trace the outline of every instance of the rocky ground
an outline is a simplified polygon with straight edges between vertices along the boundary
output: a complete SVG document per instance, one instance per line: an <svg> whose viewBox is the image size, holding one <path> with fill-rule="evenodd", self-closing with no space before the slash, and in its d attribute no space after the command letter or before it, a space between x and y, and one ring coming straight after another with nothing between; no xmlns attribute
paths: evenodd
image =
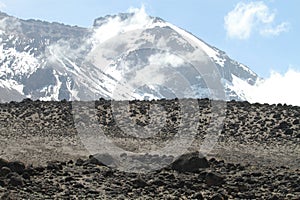
<svg viewBox="0 0 300 200"><path fill-rule="evenodd" d="M95 102L45 102L25 100L19 103L13 102L0 105L0 198L5 199L300 199L300 108L286 105L250 104L246 102L212 102L207 99L199 100L187 100L134 101L127 104L102 100ZM107 144L99 135L99 130L94 125L100 126L103 134L113 142ZM185 138L192 138L191 143L179 143ZM179 157L182 148L186 154ZM160 150L169 145L165 152ZM117 147L109 150L109 145ZM189 108L182 107L189 104Z"/></svg>

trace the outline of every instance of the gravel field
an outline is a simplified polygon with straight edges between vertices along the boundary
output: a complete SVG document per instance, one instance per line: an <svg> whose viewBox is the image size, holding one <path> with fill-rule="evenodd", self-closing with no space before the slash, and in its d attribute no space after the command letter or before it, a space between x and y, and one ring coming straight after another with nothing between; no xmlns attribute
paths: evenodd
<svg viewBox="0 0 300 200"><path fill-rule="evenodd" d="M177 100L113 102L102 99L95 102L45 102L26 99L21 102L12 102L0 105L0 199L215 199L300 199L300 107L285 105L251 104L247 102L213 102L207 99L195 100L189 99ZM213 133L213 137L209 139L209 130ZM186 139L190 144L180 143ZM186 109L181 105L190 105ZM103 134L99 135L99 126ZM167 146L166 151L161 150Z"/></svg>

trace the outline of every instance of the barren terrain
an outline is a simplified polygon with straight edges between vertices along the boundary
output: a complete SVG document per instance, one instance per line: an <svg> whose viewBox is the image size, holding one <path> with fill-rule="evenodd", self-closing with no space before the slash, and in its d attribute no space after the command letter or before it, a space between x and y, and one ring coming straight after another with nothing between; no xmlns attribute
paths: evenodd
<svg viewBox="0 0 300 200"><path fill-rule="evenodd" d="M300 107L284 105L252 104L246 102L220 102L214 105L207 99L199 100L197 104L190 104L193 108L189 110L182 109L181 105L189 105L189 99L182 100L134 101L123 107L120 103L103 100L95 102L46 102L26 100L19 103L13 102L0 105L0 193L3 199L98 199L140 199L300 199ZM95 140L98 129L92 128L99 125L106 137L113 141L113 145L131 154L115 155L111 157L102 150L106 143ZM191 144L187 147L175 143L167 150L174 151L154 154L148 153L164 147L173 137L180 137L176 133L185 137L192 137ZM210 130L215 131L215 139L211 146L205 146L209 129L217 125L221 127ZM185 156L178 158L176 152L186 148ZM160 108L160 112L150 112L155 108ZM155 130L155 135L142 135L149 134ZM152 122L157 127L151 127Z"/></svg>

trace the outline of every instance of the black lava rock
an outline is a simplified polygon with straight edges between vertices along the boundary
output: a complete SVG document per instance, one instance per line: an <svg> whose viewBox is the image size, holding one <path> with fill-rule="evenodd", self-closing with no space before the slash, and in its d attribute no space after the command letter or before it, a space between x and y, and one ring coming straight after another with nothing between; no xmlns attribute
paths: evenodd
<svg viewBox="0 0 300 200"><path fill-rule="evenodd" d="M6 167L2 167L0 171L0 177L4 177L11 172L10 168Z"/></svg>
<svg viewBox="0 0 300 200"><path fill-rule="evenodd" d="M201 168L208 168L209 166L209 164L206 158L199 154L199 152L192 152L194 153L189 153L182 155L171 164L171 169L181 172L196 172Z"/></svg>
<svg viewBox="0 0 300 200"><path fill-rule="evenodd" d="M48 162L47 167L48 170L55 170L56 171L64 169L63 168L61 164L62 163L54 162L56 161L52 162Z"/></svg>
<svg viewBox="0 0 300 200"><path fill-rule="evenodd" d="M75 165L78 166L82 166L83 165L85 161L79 158L78 160L77 158Z"/></svg>
<svg viewBox="0 0 300 200"><path fill-rule="evenodd" d="M132 181L133 186L137 188L140 187L145 187L147 184L143 179L139 178L136 179Z"/></svg>
<svg viewBox="0 0 300 200"><path fill-rule="evenodd" d="M93 156L90 156L90 157L87 161L86 163L89 164L97 165L102 166L106 166L101 162L102 161L98 159Z"/></svg>
<svg viewBox="0 0 300 200"><path fill-rule="evenodd" d="M0 168L7 166L8 166L8 161L4 159L0 158Z"/></svg>
<svg viewBox="0 0 300 200"><path fill-rule="evenodd" d="M207 185L210 186L217 186L221 185L225 183L224 178L225 177L223 177L219 174L212 172L210 172L206 174L206 176L205 180Z"/></svg>
<svg viewBox="0 0 300 200"><path fill-rule="evenodd" d="M0 179L0 185L1 187L5 187L6 185L5 181Z"/></svg>
<svg viewBox="0 0 300 200"><path fill-rule="evenodd" d="M9 181L9 185L14 186L22 186L24 184L23 180L21 176L12 176Z"/></svg>
<svg viewBox="0 0 300 200"><path fill-rule="evenodd" d="M14 162L10 162L9 161L8 166L11 170L11 171L16 172L19 174L22 174L24 172L25 168L25 164L19 161L12 161Z"/></svg>
<svg viewBox="0 0 300 200"><path fill-rule="evenodd" d="M223 196L220 194L216 194L214 195L209 199L212 200L224 200Z"/></svg>
<svg viewBox="0 0 300 200"><path fill-rule="evenodd" d="M204 200L204 198L202 194L203 193L196 193L195 196L194 194L192 199L199 200Z"/></svg>
<svg viewBox="0 0 300 200"><path fill-rule="evenodd" d="M97 162L101 164L99 165L107 165L105 166L115 165L115 161L113 157L107 153L103 154L96 154L91 157L98 159L97 160L99 161Z"/></svg>

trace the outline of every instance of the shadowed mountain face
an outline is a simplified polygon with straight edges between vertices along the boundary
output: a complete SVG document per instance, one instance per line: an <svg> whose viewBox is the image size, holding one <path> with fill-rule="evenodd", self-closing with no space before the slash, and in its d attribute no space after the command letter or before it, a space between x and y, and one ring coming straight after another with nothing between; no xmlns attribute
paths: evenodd
<svg viewBox="0 0 300 200"><path fill-rule="evenodd" d="M209 76L217 72L225 94L222 99L245 100L243 94L234 83L235 78L248 84L253 85L259 77L247 67L229 58L226 53L205 43L191 34L159 18L153 18L141 13L122 14L102 17L95 20L92 28L84 28L55 23L33 20L23 20L12 17L0 12L0 88L1 94L0 101L18 100L28 97L33 99L50 100L92 100L100 97L109 98L116 98L116 91L129 87L128 94L123 93L117 98L130 99L149 99L182 97L189 97L200 98L211 97L210 92L211 87L207 84L207 74L199 72L192 61L190 55L200 55L198 60L208 57L216 69L213 73L210 66L205 66L209 71Z"/></svg>

